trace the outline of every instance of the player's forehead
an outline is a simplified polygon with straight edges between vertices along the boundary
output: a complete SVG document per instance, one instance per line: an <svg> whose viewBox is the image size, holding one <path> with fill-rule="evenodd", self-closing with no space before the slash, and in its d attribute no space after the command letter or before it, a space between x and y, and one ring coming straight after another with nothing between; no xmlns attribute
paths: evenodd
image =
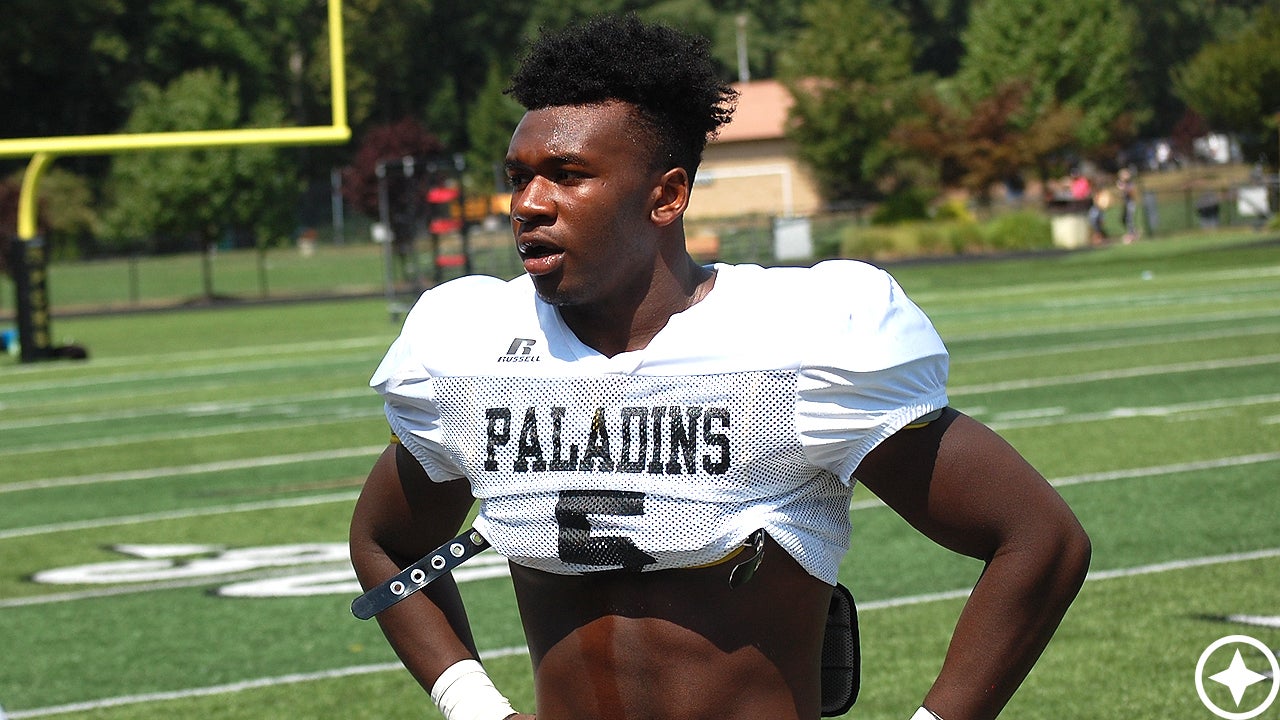
<svg viewBox="0 0 1280 720"><path fill-rule="evenodd" d="M507 164L534 166L549 161L566 160L578 163L633 162L636 154L646 150L639 141L633 108L625 103L612 101L585 105L554 106L527 111L512 136L506 159Z"/></svg>

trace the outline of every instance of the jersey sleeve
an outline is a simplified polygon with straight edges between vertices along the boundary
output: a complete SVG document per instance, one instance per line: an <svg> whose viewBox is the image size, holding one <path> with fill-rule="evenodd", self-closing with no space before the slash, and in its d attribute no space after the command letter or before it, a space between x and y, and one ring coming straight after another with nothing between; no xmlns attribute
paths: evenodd
<svg viewBox="0 0 1280 720"><path fill-rule="evenodd" d="M868 265L843 260L815 266L821 296L813 299L817 305L804 359L798 373L796 420L801 442L810 461L847 481L858 464L875 446L921 416L947 406L948 353L927 315L908 298L892 276Z"/></svg>
<svg viewBox="0 0 1280 720"><path fill-rule="evenodd" d="M383 397L385 415L392 431L421 464L429 476L437 482L453 480L465 475L442 444L442 425L427 354L433 341L438 343L442 337L448 337L435 321L437 311L441 309L439 299L428 292L422 296L407 317L401 333L391 346L370 380L370 385Z"/></svg>

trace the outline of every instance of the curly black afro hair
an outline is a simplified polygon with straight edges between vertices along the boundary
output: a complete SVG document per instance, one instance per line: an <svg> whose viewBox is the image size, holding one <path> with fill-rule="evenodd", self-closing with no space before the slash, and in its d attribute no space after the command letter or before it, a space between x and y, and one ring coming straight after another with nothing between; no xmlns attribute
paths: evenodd
<svg viewBox="0 0 1280 720"><path fill-rule="evenodd" d="M719 78L705 38L689 35L663 25L644 23L633 14L600 16L555 32L544 30L527 53L506 91L528 110L619 101L633 105L653 136L655 163L682 167L693 176L706 144L732 117L738 93Z"/></svg>

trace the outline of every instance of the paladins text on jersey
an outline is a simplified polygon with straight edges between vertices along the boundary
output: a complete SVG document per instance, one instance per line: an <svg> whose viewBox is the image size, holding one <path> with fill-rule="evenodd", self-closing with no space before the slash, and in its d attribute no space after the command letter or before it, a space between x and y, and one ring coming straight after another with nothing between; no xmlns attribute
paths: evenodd
<svg viewBox="0 0 1280 720"><path fill-rule="evenodd" d="M690 405L610 408L599 407L581 417L569 416L566 407L528 407L514 424L513 410L505 406L485 409L486 441L485 471L542 472L625 472L675 475L697 473L724 474L730 465L730 412L724 407Z"/></svg>

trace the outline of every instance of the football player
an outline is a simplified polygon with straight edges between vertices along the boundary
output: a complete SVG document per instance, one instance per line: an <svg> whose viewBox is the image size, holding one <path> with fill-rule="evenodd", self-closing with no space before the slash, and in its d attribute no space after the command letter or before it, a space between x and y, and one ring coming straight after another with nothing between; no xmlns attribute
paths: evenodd
<svg viewBox="0 0 1280 720"><path fill-rule="evenodd" d="M351 558L391 646L449 720L521 718L485 674L449 567L488 543L508 560L536 680L536 716L545 720L624 718L809 720L846 711L856 689L856 659L848 655L853 618L836 576L850 543L849 503L854 482L861 482L926 537L986 564L959 619L939 673L914 719L975 720L997 716L1047 644L1086 575L1090 543L1072 511L1036 470L989 428L947 406L947 352L930 322L888 273L842 259L803 269L696 263L685 249L684 220L704 145L732 115L736 94L717 77L705 40L630 17L608 16L539 37L514 77L510 93L528 109L511 139L504 165L512 187L510 226L526 273L513 280L467 276L425 292L371 380L384 399L394 439L371 470L351 524ZM823 669L824 641L847 651ZM478 498L474 530L458 535Z"/></svg>

